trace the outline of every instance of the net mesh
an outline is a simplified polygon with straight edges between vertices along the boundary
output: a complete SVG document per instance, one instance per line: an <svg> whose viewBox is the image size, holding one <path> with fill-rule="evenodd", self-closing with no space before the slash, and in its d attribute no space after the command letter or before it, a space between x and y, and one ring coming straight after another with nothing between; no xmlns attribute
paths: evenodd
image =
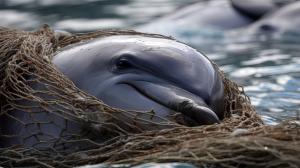
<svg viewBox="0 0 300 168"><path fill-rule="evenodd" d="M0 103L1 107L0 116L0 166L7 167L70 167L89 164L105 163L109 164L124 163L132 165L150 162L188 162L200 167L269 167L296 167L300 165L300 121L289 121L276 126L265 126L251 105L249 98L245 94L242 87L226 78L222 71L213 63L221 76L225 87L225 117L220 124L192 127L184 126L180 114L171 119L158 118L153 111L145 112L129 111L113 108L105 104L100 100L78 89L71 81L58 71L51 61L60 48L96 38L117 35L137 35L161 38L172 38L154 34L148 34L131 31L113 31L107 30L81 34L55 33L46 25L34 32L30 32L5 28L0 28Z"/></svg>

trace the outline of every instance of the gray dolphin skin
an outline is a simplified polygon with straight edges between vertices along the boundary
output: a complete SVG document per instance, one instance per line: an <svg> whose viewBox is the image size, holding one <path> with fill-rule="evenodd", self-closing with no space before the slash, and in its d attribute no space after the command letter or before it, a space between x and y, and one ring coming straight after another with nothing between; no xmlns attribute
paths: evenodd
<svg viewBox="0 0 300 168"><path fill-rule="evenodd" d="M198 31L211 30L227 31L245 27L253 23L259 19L266 14L279 8L281 6L273 1L275 0L210 0L212 1L197 2L199 3L192 4L175 11L175 12L162 17L154 21L138 27L135 29L144 32L158 33L175 36L178 32L175 30L182 31L186 30L194 29Z"/></svg>
<svg viewBox="0 0 300 168"><path fill-rule="evenodd" d="M162 121L159 117L170 119L176 114L183 114L184 123L188 126L193 126L218 123L223 118L224 108L224 90L222 80L211 63L205 56L194 49L184 44L169 39L157 38L134 35L129 36L125 35L120 35L101 38L87 42L74 45L64 48L54 57L53 62L62 73L72 80L77 87L95 96L103 101L110 106L127 110L141 111L144 112L154 111L158 117L151 121L158 122ZM25 147L43 148L52 147L59 150L70 150L85 147L80 143L61 144L57 141L62 137L67 138L73 135L76 135L83 131L83 127L74 121L65 120L63 117L46 112L32 113L19 110L14 110L10 112L10 116L0 116L0 133L4 135L18 135L14 136L0 137L0 148L13 146L17 145ZM101 142L107 140L106 135L100 135L91 139ZM26 101L18 103L25 105L39 105ZM36 89L43 89L44 85L31 86ZM150 120L153 118L148 115L143 115L143 119ZM59 32L57 37L68 34Z"/></svg>
<svg viewBox="0 0 300 168"><path fill-rule="evenodd" d="M145 32L160 33L164 34L169 35L170 31L174 29L185 28L184 26L188 26L188 28L192 29L201 29L226 30L230 30L246 26L255 21L251 18L245 15L240 13L239 11L232 7L230 0L214 0L212 1L195 3L178 10L175 12L160 18L154 21L138 27L135 29L137 30Z"/></svg>
<svg viewBox="0 0 300 168"><path fill-rule="evenodd" d="M276 34L295 33L299 33L300 21L300 17L299 19L300 13L300 3L299 1L297 2L291 3L269 14L254 24L250 26L247 30L251 33L260 34L260 33L267 34Z"/></svg>
<svg viewBox="0 0 300 168"><path fill-rule="evenodd" d="M256 20L262 17L268 13L274 11L284 5L288 3L287 1L282 2L278 0L279 1L271 0L231 0L231 4L233 8L237 10L241 14L249 17L255 20Z"/></svg>
<svg viewBox="0 0 300 168"><path fill-rule="evenodd" d="M211 63L205 56L194 49L184 44L168 39L157 38L134 35L121 35L97 39L78 45L69 47L61 51L54 57L53 62L61 72L73 81L76 86L100 99L110 106L127 110L144 111L154 110L159 117L167 118L176 113L181 113L194 125L198 125L218 123L223 118L224 106L224 92L222 80Z"/></svg>

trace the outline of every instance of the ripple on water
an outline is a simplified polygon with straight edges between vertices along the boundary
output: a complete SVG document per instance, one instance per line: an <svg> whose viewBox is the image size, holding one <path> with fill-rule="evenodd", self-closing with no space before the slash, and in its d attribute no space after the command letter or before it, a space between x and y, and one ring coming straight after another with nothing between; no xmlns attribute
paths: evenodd
<svg viewBox="0 0 300 168"><path fill-rule="evenodd" d="M27 29L32 27L33 26L38 27L40 24L39 18L34 14L30 12L20 12L16 10L0 10L0 18L1 22L0 26L5 26L19 28Z"/></svg>
<svg viewBox="0 0 300 168"><path fill-rule="evenodd" d="M250 97L254 106L266 124L274 125L285 119L299 117L300 109L300 38L294 35L277 42L268 41L263 37L258 40L248 39L243 33L235 35L233 34L232 38L226 39L224 33L203 28L201 30L197 27L177 27L172 34L176 34L178 39L202 51L207 51L209 57L218 63L223 71L232 79L245 87L245 91ZM1 26L16 27L26 29L35 29L45 22L59 29L65 29L73 31L89 31L101 28L128 28L143 23L151 22L159 16L166 14L187 3L195 2L200 0L124 0L28 0L0 0L0 14ZM167 164L146 164L137 166L136 168L173 167L191 167L195 167L187 164L173 163ZM95 165L93 166L83 166L87 168L110 167L106 165ZM163 25L171 29L175 27L172 23ZM295 43L286 42L290 40L295 40ZM126 165L122 165L119 167L126 167Z"/></svg>
<svg viewBox="0 0 300 168"><path fill-rule="evenodd" d="M287 36L276 36L275 40L269 40L265 36L257 38L247 37L244 31L239 31L227 33L212 30L208 28L201 28L190 26L175 27L172 23L169 24L165 23L162 29L170 28L178 39L208 54L209 57L218 63L223 71L232 79L245 87L246 92L250 97L258 112L262 115L265 122L269 124L291 117L295 117L300 108L300 46L299 36L296 34L290 34ZM120 0L67 0L63 1L59 0L0 0L0 12L1 26L17 27L25 29L36 28L43 23L47 23L58 29L64 29L81 32L95 30L101 28L128 28L142 23L151 22L160 16L175 10L179 7L199 0L149 0L145 1L139 0L132 0L128 1Z"/></svg>
<svg viewBox="0 0 300 168"><path fill-rule="evenodd" d="M238 50L235 50L235 44L228 44L232 47L224 47L224 49L212 54L212 58L221 65L221 69L224 68L229 77L245 87L246 93L250 96L252 103L256 108L257 112L262 115L264 122L268 124L275 124L285 119L294 119L298 117L300 112L300 48L295 47L296 43L289 44L285 42L278 42L274 43L270 42L252 41L247 48L248 43L240 43L236 44ZM223 59L217 59L221 56ZM213 56L219 54L220 56Z"/></svg>

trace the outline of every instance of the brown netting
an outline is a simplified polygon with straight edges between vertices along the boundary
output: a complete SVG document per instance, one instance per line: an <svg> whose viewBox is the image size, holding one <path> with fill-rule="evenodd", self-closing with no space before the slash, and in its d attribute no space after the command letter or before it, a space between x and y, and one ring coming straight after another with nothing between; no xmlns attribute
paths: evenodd
<svg viewBox="0 0 300 168"><path fill-rule="evenodd" d="M298 167L300 163L300 125L299 121L286 122L276 126L265 126L251 105L249 98L245 95L243 88L226 78L221 70L214 64L222 77L225 87L225 119L219 124L194 127L189 127L179 124L180 115L175 117L173 121L157 117L153 111L146 113L116 109L106 105L100 100L82 91L56 69L51 60L59 48L95 38L116 35L139 35L160 38L170 38L160 35L139 33L134 31L99 31L83 34L54 33L47 25L35 32L29 32L4 28L0 28L0 123L0 167L70 167L89 164L104 163L108 164L123 163L133 165L150 162L184 162L191 163L199 167ZM54 132L49 131L49 127L56 127ZM160 122L153 122L152 118L157 118ZM7 147L8 143L16 143Z"/></svg>

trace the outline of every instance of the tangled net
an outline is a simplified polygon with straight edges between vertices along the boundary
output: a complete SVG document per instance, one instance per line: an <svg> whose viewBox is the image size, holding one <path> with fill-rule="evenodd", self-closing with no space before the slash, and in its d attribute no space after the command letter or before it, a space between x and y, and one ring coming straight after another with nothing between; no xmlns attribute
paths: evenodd
<svg viewBox="0 0 300 168"><path fill-rule="evenodd" d="M289 121L276 126L265 126L251 105L249 98L245 95L243 88L226 78L221 70L213 64L222 77L225 88L225 119L219 124L194 127L189 127L179 124L179 122L162 119L159 123L143 119L145 115L156 117L154 112L144 113L133 111L126 111L110 107L94 97L80 90L68 79L56 69L51 60L55 54L60 48L73 44L97 38L115 35L137 35L161 38L170 38L154 34L146 34L133 31L98 31L85 34L74 34L66 35L54 33L47 25L35 32L29 32L4 28L0 28L0 103L1 107L0 116L0 167L72 167L81 165L102 163L109 164L116 164L123 163L133 165L150 162L185 162L201 167L298 167L300 163L300 121ZM49 126L56 127L59 136L46 131ZM79 125L80 133L70 129L70 125ZM11 141L26 145L15 145L7 146ZM96 138L100 136L107 138L101 141Z"/></svg>

